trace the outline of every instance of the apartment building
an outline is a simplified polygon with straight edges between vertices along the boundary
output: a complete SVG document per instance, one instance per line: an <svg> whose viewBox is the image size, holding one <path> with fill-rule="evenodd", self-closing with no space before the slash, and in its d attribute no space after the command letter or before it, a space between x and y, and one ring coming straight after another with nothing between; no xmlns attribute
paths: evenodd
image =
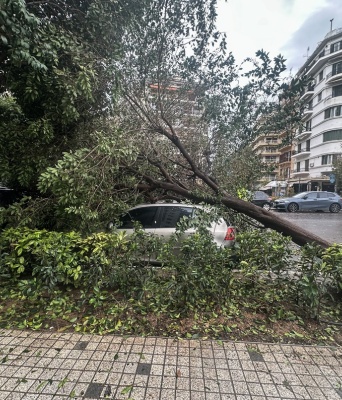
<svg viewBox="0 0 342 400"><path fill-rule="evenodd" d="M277 179L282 182L286 182L290 179L292 168L293 170L292 163L292 158L293 146L292 142L286 141L287 135L286 131L279 135L281 144L280 144L278 149L279 151L279 162Z"/></svg>
<svg viewBox="0 0 342 400"><path fill-rule="evenodd" d="M258 155L267 168L266 168L264 176L257 182L256 181L256 186L263 186L267 183L271 181L275 181L279 173L278 167L279 169L280 154L279 147L281 143L281 139L278 134L268 134L257 136L252 143L252 147L256 155Z"/></svg>
<svg viewBox="0 0 342 400"><path fill-rule="evenodd" d="M329 32L300 69L297 75L309 77L309 83L302 94L301 98L305 103L302 120L302 128L296 133L294 150L291 155L293 166L289 180L289 186L293 187L295 193L311 190L325 190L334 191L336 179L333 169L333 163L336 158L341 157L342 151L342 27Z"/></svg>

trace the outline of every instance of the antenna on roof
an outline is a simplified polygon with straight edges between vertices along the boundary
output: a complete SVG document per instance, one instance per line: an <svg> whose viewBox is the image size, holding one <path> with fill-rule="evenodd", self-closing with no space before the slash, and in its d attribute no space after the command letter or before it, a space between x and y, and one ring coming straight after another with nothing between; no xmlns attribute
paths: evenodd
<svg viewBox="0 0 342 400"><path fill-rule="evenodd" d="M334 19L333 17L331 20L330 18L330 25L331 23L330 31L332 31L332 23Z"/></svg>
<svg viewBox="0 0 342 400"><path fill-rule="evenodd" d="M307 50L307 54L305 55L303 55L303 57L308 58L309 57L309 53L310 47L308 47Z"/></svg>

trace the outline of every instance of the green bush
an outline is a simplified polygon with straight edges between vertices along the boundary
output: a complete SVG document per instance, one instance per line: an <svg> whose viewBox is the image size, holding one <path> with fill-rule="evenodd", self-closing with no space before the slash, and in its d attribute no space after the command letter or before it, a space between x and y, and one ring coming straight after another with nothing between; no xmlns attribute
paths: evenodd
<svg viewBox="0 0 342 400"><path fill-rule="evenodd" d="M341 291L342 245L335 245L326 250L312 245L303 246L297 259L291 259L291 240L273 231L250 231L239 235L235 248L220 248L213 242L211 234L204 228L212 218L205 214L193 220L183 220L170 241L165 243L137 228L134 234L128 237L124 232L98 233L83 237L75 232L53 232L23 228L9 228L0 233L0 278L7 278L18 282L24 296L47 292L52 296L57 287L67 286L81 288L81 301L98 308L104 304L110 290L121 298L137 300L145 312L168 313L175 315L201 311L211 311L228 307L251 296L273 304L282 299L302 304L313 316L319 316L322 304L331 286ZM149 261L157 257L163 268L153 268ZM196 228L196 232L184 238L190 223ZM296 272L293 279L282 273L290 269ZM263 274L265 270L274 274ZM175 246L179 250L174 253Z"/></svg>
<svg viewBox="0 0 342 400"><path fill-rule="evenodd" d="M80 235L74 232L65 233L57 232L51 232L44 230L33 230L26 228L10 228L1 232L0 239L0 252L2 256L0 260L0 275L5 276L9 276L15 279L24 276L30 275L35 276L37 280L44 288L51 289L59 283L68 284L72 282L76 287L82 276L82 269L80 265L79 255L77 251L78 245L81 239Z"/></svg>
<svg viewBox="0 0 342 400"><path fill-rule="evenodd" d="M122 232L104 233L96 233L83 238L77 232L51 232L44 230L34 230L26 228L9 228L0 234L0 276L15 279L31 276L35 278L36 284L50 291L58 284L71 285L75 287L84 286L89 290L108 287L122 290L129 296L136 286L141 287L140 281L145 279L140 267L154 255L158 252L159 241L138 229L130 238Z"/></svg>
<svg viewBox="0 0 342 400"><path fill-rule="evenodd" d="M206 310L211 310L218 306L223 306L229 304L231 282L233 281L232 271L234 263L232 259L233 253L231 249L227 248L220 248L213 242L212 237L208 232L198 232L184 239L178 244L179 239L176 235L167 243L163 247L160 258L167 267L169 273L165 273L162 281L150 281L146 291L153 293L154 301L158 301L161 309L166 307L173 311L186 312L199 309ZM175 255L171 250L177 243L179 247L179 251Z"/></svg>
<svg viewBox="0 0 342 400"><path fill-rule="evenodd" d="M323 251L322 255L322 259L324 263L323 266L323 272L329 276L331 284L336 287L337 290L341 292L342 290L342 244L335 244Z"/></svg>
<svg viewBox="0 0 342 400"><path fill-rule="evenodd" d="M240 263L241 268L248 271L265 270L272 271L278 274L287 269L290 263L291 249L291 237L286 237L277 232L269 230L254 230L238 234L237 241L235 248L237 257Z"/></svg>

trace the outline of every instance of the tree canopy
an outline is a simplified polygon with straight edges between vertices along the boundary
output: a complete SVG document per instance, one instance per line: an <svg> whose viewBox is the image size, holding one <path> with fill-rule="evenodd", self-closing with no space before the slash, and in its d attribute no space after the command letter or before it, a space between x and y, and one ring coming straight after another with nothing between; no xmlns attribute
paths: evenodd
<svg viewBox="0 0 342 400"><path fill-rule="evenodd" d="M45 196L49 204L49 216L54 215L56 225L63 227L78 226L84 229L93 229L129 202L175 198L223 205L254 218L267 226L289 235L299 244L314 240L326 245L322 240L285 222L280 218L236 197L233 176L244 185L251 177L236 174L237 152L242 151L259 132L265 121L280 109L281 99L290 98L302 86L300 82L283 83L281 75L285 68L285 61L281 55L272 59L262 50L241 65L236 64L233 54L228 52L225 36L216 31L216 0L198 0L100 1L33 1L7 0L1 8L1 67L0 180L6 184L35 193L38 201ZM281 124L273 127L279 133L283 128Z"/></svg>

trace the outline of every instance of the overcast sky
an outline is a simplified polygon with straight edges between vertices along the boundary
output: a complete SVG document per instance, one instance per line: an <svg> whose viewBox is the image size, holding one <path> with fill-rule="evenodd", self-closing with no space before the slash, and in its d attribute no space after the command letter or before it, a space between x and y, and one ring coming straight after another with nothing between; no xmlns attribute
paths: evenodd
<svg viewBox="0 0 342 400"><path fill-rule="evenodd" d="M228 46L239 62L246 57L253 56L257 50L262 49L270 53L271 58L281 54L287 59L287 67L295 74L301 65L305 62L308 48L310 56L319 43L330 30L330 20L334 18L332 25L333 29L342 28L342 0L226 0L219 0L218 13L218 26L219 30L227 33Z"/></svg>

